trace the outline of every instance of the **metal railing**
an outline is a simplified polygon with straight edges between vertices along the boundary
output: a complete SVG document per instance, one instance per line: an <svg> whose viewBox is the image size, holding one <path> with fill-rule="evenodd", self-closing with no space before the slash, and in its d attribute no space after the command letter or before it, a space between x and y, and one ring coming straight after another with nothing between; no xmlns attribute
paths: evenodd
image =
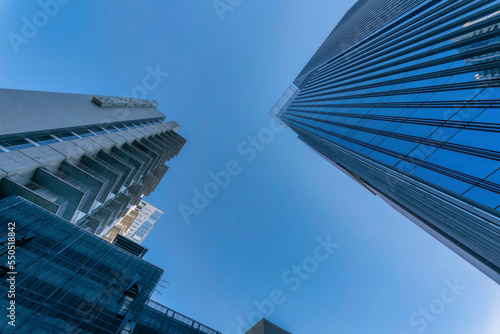
<svg viewBox="0 0 500 334"><path fill-rule="evenodd" d="M197 329L201 332L208 334L223 334L210 328L190 318L185 316L182 314L168 308L152 300L147 300L146 305L164 314L168 317L172 318L189 326L193 328Z"/></svg>

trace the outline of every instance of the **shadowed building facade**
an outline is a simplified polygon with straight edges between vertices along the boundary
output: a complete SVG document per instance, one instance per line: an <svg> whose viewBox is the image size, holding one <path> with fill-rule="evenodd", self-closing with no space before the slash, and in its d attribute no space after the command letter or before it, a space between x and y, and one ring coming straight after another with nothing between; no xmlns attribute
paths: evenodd
<svg viewBox="0 0 500 334"><path fill-rule="evenodd" d="M348 12L318 50L271 112L273 116L296 132L301 140L323 157L372 192L382 197L385 201L494 280L500 284L500 70L500 1L443 0L411 1L359 0Z"/></svg>

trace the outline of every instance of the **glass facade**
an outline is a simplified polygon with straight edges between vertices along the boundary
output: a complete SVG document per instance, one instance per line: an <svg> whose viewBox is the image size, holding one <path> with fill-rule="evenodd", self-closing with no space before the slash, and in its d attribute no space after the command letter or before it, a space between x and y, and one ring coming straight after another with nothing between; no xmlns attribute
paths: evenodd
<svg viewBox="0 0 500 334"><path fill-rule="evenodd" d="M77 227L21 198L15 196L0 200L0 243L1 247L0 278L0 308L3 315L0 321L0 334L16 333L43 334L66 333L85 333L154 334L158 333L181 334L216 334L220 333L149 299L164 271L120 248ZM9 249L9 232L15 234L15 264L8 263ZM9 325L10 318L6 317L13 299L15 306L15 326ZM7 278L15 278L14 296L10 295L12 289Z"/></svg>
<svg viewBox="0 0 500 334"><path fill-rule="evenodd" d="M435 236L496 280L500 282L500 73L500 1L489 0L475 1L467 0L397 1L398 10L396 16L389 6L380 8L374 23L362 23L361 28L353 26L363 18L368 19L375 12L368 10L384 4L383 0L357 2L325 42L295 82L300 92L280 118L315 150L347 173L419 222ZM420 207L415 207L415 196L423 196L415 191L417 187L433 194L434 198L421 201ZM440 217L444 207L451 202L461 207L451 211L461 216ZM362 30L353 37L346 36L349 27L354 30ZM410 197L405 199L396 193L404 190ZM341 49L331 41L343 41ZM374 175L383 170L383 175Z"/></svg>
<svg viewBox="0 0 500 334"><path fill-rule="evenodd" d="M9 222L15 224L14 232L16 240L15 293L16 316L15 327L8 325L9 318L4 316L0 321L0 333L117 333L130 321L137 318L152 293L162 274L162 270L81 229L30 203L19 197L11 197L0 201L0 234L3 238L2 245L6 249ZM2 296L0 307L4 315L10 302L7 296L7 277L11 276L7 268L3 267L1 284ZM2 265L6 263L6 252L2 251Z"/></svg>

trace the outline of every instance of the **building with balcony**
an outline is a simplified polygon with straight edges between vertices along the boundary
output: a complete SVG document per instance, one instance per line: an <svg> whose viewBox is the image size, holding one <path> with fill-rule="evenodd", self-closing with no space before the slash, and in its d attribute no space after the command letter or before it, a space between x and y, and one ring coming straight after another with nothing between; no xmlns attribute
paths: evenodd
<svg viewBox="0 0 500 334"><path fill-rule="evenodd" d="M0 198L17 195L92 233L101 236L106 233L134 206L154 190L168 169L164 163L177 155L186 141L177 132L180 126L174 122L164 122L166 116L157 110L157 102L133 98L124 98L0 89L0 183Z"/></svg>
<svg viewBox="0 0 500 334"><path fill-rule="evenodd" d="M180 126L174 122L164 122L165 116L156 109L157 102L139 99L1 89L0 94L0 244L0 291L4 297L0 301L0 333L108 333L125 334L144 333L221 334L214 330L152 301L151 296L162 278L163 270L144 260L147 249L132 239L119 235L111 243L103 239L103 235L111 230L131 208L146 207L141 200L155 190L168 168L165 163L177 155L186 141L177 132ZM143 234L140 230L141 242L154 223ZM156 219L160 217L152 211L149 218Z"/></svg>

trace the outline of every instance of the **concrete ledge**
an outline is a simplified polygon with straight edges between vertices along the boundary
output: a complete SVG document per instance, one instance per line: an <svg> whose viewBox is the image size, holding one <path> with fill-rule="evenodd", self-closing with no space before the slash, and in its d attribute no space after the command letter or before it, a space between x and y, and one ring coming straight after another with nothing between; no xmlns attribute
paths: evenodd
<svg viewBox="0 0 500 334"><path fill-rule="evenodd" d="M155 124L147 127L146 128L150 131L155 134L165 131L163 127L159 124Z"/></svg>
<svg viewBox="0 0 500 334"><path fill-rule="evenodd" d="M36 170L41 164L24 154L19 151L14 151L10 152L0 153L0 167L4 173L4 177L13 175L18 174L30 179L32 178Z"/></svg>
<svg viewBox="0 0 500 334"><path fill-rule="evenodd" d="M123 131L120 133L126 133L131 135L135 137L137 141L145 137L145 134L141 132L136 129L131 129L129 130Z"/></svg>
<svg viewBox="0 0 500 334"><path fill-rule="evenodd" d="M126 140L126 142L130 144L134 142L134 141L139 139L142 137L138 137L133 134L133 132L130 132L130 130L126 131L116 132L118 133L116 134L122 137L122 138Z"/></svg>
<svg viewBox="0 0 500 334"><path fill-rule="evenodd" d="M19 152L25 155L34 160L43 166L50 166L56 168L58 168L61 164L67 157L49 146L41 146L39 147L34 147L21 150Z"/></svg>
<svg viewBox="0 0 500 334"><path fill-rule="evenodd" d="M102 150L109 152L114 145L115 147L115 143L112 140L108 138L103 135L97 135L99 136L89 137L89 139L100 145Z"/></svg>
<svg viewBox="0 0 500 334"><path fill-rule="evenodd" d="M141 128L136 128L135 130L144 135L148 137L156 133L150 130L146 127L139 127Z"/></svg>
<svg viewBox="0 0 500 334"><path fill-rule="evenodd" d="M180 126L177 122L173 121L168 122L165 124L168 124L171 130L177 132L178 132L178 131L180 127Z"/></svg>
<svg viewBox="0 0 500 334"><path fill-rule="evenodd" d="M94 141L90 138L81 138L83 139L78 139L72 140L73 143L82 149L87 152L87 154L94 156L102 149L102 146ZM80 159L76 159L74 160L78 160Z"/></svg>
<svg viewBox="0 0 500 334"><path fill-rule="evenodd" d="M118 147L124 146L122 145L128 141L121 136L120 136L118 132L115 132L111 133L101 135L109 139L115 143L116 145L114 146L120 146Z"/></svg>
<svg viewBox="0 0 500 334"><path fill-rule="evenodd" d="M48 145L50 147L62 154L68 158L73 158L79 160L82 156L86 154L86 151L81 148L71 141L67 141L65 142L61 142Z"/></svg>

